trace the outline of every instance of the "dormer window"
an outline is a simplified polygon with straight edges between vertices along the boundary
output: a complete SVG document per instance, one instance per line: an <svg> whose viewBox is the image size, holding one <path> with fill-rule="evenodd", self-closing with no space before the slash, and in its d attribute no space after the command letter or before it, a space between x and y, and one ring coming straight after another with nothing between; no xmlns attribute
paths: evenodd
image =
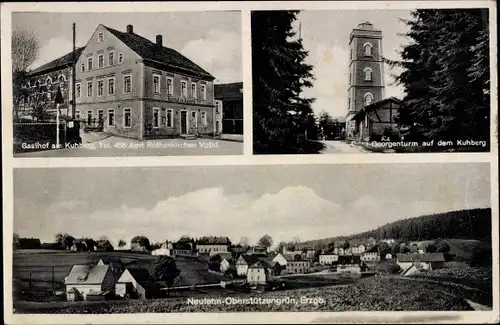
<svg viewBox="0 0 500 325"><path fill-rule="evenodd" d="M98 34L98 41L96 42L100 43L103 42L103 33L102 32Z"/></svg>
<svg viewBox="0 0 500 325"><path fill-rule="evenodd" d="M364 55L367 56L372 56L372 45L370 43L366 43L364 46Z"/></svg>
<svg viewBox="0 0 500 325"><path fill-rule="evenodd" d="M372 81L372 70L369 68L365 68L364 71L364 80L367 81Z"/></svg>

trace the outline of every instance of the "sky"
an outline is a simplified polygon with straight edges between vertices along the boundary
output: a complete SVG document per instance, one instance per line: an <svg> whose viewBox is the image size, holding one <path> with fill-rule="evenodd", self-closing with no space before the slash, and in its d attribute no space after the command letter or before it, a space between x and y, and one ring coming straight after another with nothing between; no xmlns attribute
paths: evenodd
<svg viewBox="0 0 500 325"><path fill-rule="evenodd" d="M316 98L313 109L317 116L322 110L326 111L335 117L340 116L345 116L347 112L348 71L349 57L349 39L351 31L360 23L367 21L371 22L376 29L382 30L383 40L383 56L389 59L400 59L397 51L408 41L398 34L407 32L407 26L398 19L403 18L410 18L410 10L354 10L326 11L301 11L295 24L297 32L300 22L304 48L310 52L305 62L314 66L313 74L315 75L314 87L305 90L303 96ZM402 87L395 85L391 74L397 74L402 70L392 69L386 64L384 68L386 89L385 97L395 96L401 98L403 93Z"/></svg>
<svg viewBox="0 0 500 325"><path fill-rule="evenodd" d="M72 24L76 23L76 47L85 46L91 36L100 23L106 26L122 31L126 31L126 25L130 24L134 25L134 32L154 42L157 34L162 34L164 46L175 49L196 63L216 77L215 83L242 82L241 27L241 14L236 11L225 12L179 12L145 13L70 13L36 12L13 13L12 18L13 31L27 29L34 31L40 41L41 47L38 59L34 63L31 68L35 68L72 51Z"/></svg>
<svg viewBox="0 0 500 325"><path fill-rule="evenodd" d="M462 209L490 207L490 167L488 163L426 164L350 164L222 166L173 167L83 168L14 169L14 232L23 237L34 237L46 242L53 241L56 233L67 232L78 238L85 236L96 238L106 235L115 245L121 238L129 242L135 235L144 235L154 242L179 239L182 235L197 236L227 236L236 243L245 235L253 244L266 233L277 243L294 239L309 240L357 233L373 229L386 223L410 217Z"/></svg>

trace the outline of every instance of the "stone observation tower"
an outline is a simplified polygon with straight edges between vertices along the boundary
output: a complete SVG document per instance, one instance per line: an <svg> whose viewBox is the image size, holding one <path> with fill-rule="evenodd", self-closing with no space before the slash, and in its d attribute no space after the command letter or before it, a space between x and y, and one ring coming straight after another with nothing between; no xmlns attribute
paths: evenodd
<svg viewBox="0 0 500 325"><path fill-rule="evenodd" d="M384 81L384 65L382 59L382 31L374 29L374 26L370 22L365 22L357 25L350 35L350 49L349 72L348 102L346 118L346 138L352 138L355 127L354 122L352 119L355 113L359 111L365 106L383 99L385 86Z"/></svg>

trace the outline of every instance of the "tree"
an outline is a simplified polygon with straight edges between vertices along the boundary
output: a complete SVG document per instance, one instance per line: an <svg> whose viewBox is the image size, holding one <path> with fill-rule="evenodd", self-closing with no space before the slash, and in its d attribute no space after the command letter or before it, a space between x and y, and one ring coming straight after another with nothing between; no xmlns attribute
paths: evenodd
<svg viewBox="0 0 500 325"><path fill-rule="evenodd" d="M55 239L56 243L58 243L62 249L65 249L69 250L73 245L75 238L69 234L67 233L58 233L55 235Z"/></svg>
<svg viewBox="0 0 500 325"><path fill-rule="evenodd" d="M40 45L38 39L33 31L29 29L14 30L12 34L11 53L12 62L13 84L13 93L14 115L17 119L19 116L19 105L22 100L26 100L28 95L26 91L27 76L26 73L30 67L37 58L39 54Z"/></svg>
<svg viewBox="0 0 500 325"><path fill-rule="evenodd" d="M437 246L437 251L443 253L449 253L450 249L451 249L448 243L444 241L441 241Z"/></svg>
<svg viewBox="0 0 500 325"><path fill-rule="evenodd" d="M123 247L127 245L125 240L120 239L118 243L118 247Z"/></svg>
<svg viewBox="0 0 500 325"><path fill-rule="evenodd" d="M426 252L429 253L433 253L437 252L437 248L435 244L429 244L426 248Z"/></svg>
<svg viewBox="0 0 500 325"><path fill-rule="evenodd" d="M19 248L20 245L19 240L19 235L17 233L13 233L13 247L14 249Z"/></svg>
<svg viewBox="0 0 500 325"><path fill-rule="evenodd" d="M148 250L151 250L151 247L150 242L148 238L144 236L136 236L131 240L131 244L138 244L143 247L144 247Z"/></svg>
<svg viewBox="0 0 500 325"><path fill-rule="evenodd" d="M312 75L313 66L303 63L308 53L303 47L302 40L297 38L291 24L297 19L298 11L274 11L253 11L251 19L252 36L253 106L253 118L254 152L261 154L295 154L317 152L322 148L313 146L306 140L308 124L310 128L312 111L311 105L314 99L302 97L302 89L312 87L313 73Z"/></svg>
<svg viewBox="0 0 500 325"><path fill-rule="evenodd" d="M326 140L334 140L338 134L339 132L336 121L333 118L328 112L324 111L322 111L319 115L319 119L318 121L319 127L322 132L322 133Z"/></svg>
<svg viewBox="0 0 500 325"><path fill-rule="evenodd" d="M249 241L248 237L244 236L242 238L241 236L240 242L239 242L241 246L246 247L248 246L249 242Z"/></svg>
<svg viewBox="0 0 500 325"><path fill-rule="evenodd" d="M100 236L99 240L104 241L105 241L109 240L107 236L105 235L101 235L103 236Z"/></svg>
<svg viewBox="0 0 500 325"><path fill-rule="evenodd" d="M168 256L159 256L157 259L156 264L153 271L153 277L156 282L165 283L167 288L172 286L176 278L180 275L180 271L177 267L174 259Z"/></svg>
<svg viewBox="0 0 500 325"><path fill-rule="evenodd" d="M397 121L401 125L404 138L418 140L436 140L448 140L452 141L470 139L489 140L489 46L487 10L479 9L420 9L412 12L412 19L403 21L409 26L409 30L405 35L410 41L400 53L402 59L398 61L386 61L392 66L403 68L403 72L394 79L404 87L405 93Z"/></svg>
<svg viewBox="0 0 500 325"><path fill-rule="evenodd" d="M266 247L267 249L271 247L273 243L273 241L272 237L266 234L258 241L258 245L261 246Z"/></svg>
<svg viewBox="0 0 500 325"><path fill-rule="evenodd" d="M282 253L284 252L284 248L286 245L287 244L283 241L282 241L278 244L277 251L277 252Z"/></svg>
<svg viewBox="0 0 500 325"><path fill-rule="evenodd" d="M344 246L342 246L344 250L349 248L350 246L350 244L348 240L346 240L343 245Z"/></svg>

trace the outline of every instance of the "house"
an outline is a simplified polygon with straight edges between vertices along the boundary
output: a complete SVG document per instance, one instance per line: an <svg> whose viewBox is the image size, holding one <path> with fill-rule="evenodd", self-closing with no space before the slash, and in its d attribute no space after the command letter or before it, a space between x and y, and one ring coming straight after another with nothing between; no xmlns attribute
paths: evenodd
<svg viewBox="0 0 500 325"><path fill-rule="evenodd" d="M205 135L214 135L215 127L215 114L213 76L177 51L164 46L162 35L156 35L154 43L136 33L132 25L127 25L124 32L100 24L96 29L78 59L76 91L77 113L85 124L101 124L104 132L115 135L139 139Z"/></svg>
<svg viewBox="0 0 500 325"><path fill-rule="evenodd" d="M218 84L214 85L214 94L216 106L216 114L220 113L222 124L221 132L227 134L243 134L243 82L238 82L236 83ZM216 124L216 131L217 129L217 122Z"/></svg>
<svg viewBox="0 0 500 325"><path fill-rule="evenodd" d="M397 127L396 119L399 113L399 107L402 101L394 97L390 97L385 99L372 103L364 107L354 115L353 120L356 126L355 137L359 141L380 141L383 136L387 136L390 138L398 135L399 131Z"/></svg>
<svg viewBox="0 0 500 325"><path fill-rule="evenodd" d="M114 247L113 246L109 241L110 240L99 240L97 241L96 242L94 248L95 251L102 251L107 252L114 251Z"/></svg>
<svg viewBox="0 0 500 325"><path fill-rule="evenodd" d="M73 83L72 85L72 74L73 52L71 51L63 56L49 62L28 72L28 81L25 86L30 89L33 94L25 101L20 106L20 116L30 116L34 101L41 98L44 98L46 106L45 110L48 115L56 116L56 107L54 103L56 92L60 89L63 98L63 102L59 107L62 116L72 116L71 108ZM75 55L78 60L85 47L76 48ZM37 97L35 92L39 94Z"/></svg>
<svg viewBox="0 0 500 325"><path fill-rule="evenodd" d="M442 267L445 261L444 254L442 253L426 253L422 254L416 253L412 253L408 254L396 254L396 263L400 266L403 271L403 275L408 275L407 272L411 267L413 269L412 273L418 271L433 270Z"/></svg>
<svg viewBox="0 0 500 325"><path fill-rule="evenodd" d="M337 266L337 272L342 273L361 273L363 270L363 263L360 255L346 255L342 256L339 256L339 258Z"/></svg>
<svg viewBox="0 0 500 325"><path fill-rule="evenodd" d="M363 244L356 244L349 248L351 249L352 254L359 255L363 254L366 250L366 246Z"/></svg>
<svg viewBox="0 0 500 325"><path fill-rule="evenodd" d="M211 252L218 253L224 253L228 252L228 248L231 244L228 237L214 237L204 237L200 239L196 242L196 248L200 254L206 254L210 255Z"/></svg>
<svg viewBox="0 0 500 325"><path fill-rule="evenodd" d="M268 250L267 251L267 247L259 246L253 246L249 248L246 253L249 254L262 254L266 255Z"/></svg>
<svg viewBox="0 0 500 325"><path fill-rule="evenodd" d="M368 262L375 262L380 261L380 254L379 256L378 252L363 252L365 253L361 254L361 261Z"/></svg>
<svg viewBox="0 0 500 325"><path fill-rule="evenodd" d="M81 238L83 239L77 239L73 240L73 243L71 247L70 246L70 251L74 252L87 251L94 251L95 247L96 247L96 243L94 240L86 238Z"/></svg>
<svg viewBox="0 0 500 325"><path fill-rule="evenodd" d="M286 266L285 270L286 274L296 274L305 273L309 271L311 265L309 260L300 259L296 258L292 258L292 259L288 258L286 261Z"/></svg>
<svg viewBox="0 0 500 325"><path fill-rule="evenodd" d="M319 257L319 263L322 265L331 265L336 262L338 261L339 255L333 254L320 254Z"/></svg>
<svg viewBox="0 0 500 325"><path fill-rule="evenodd" d="M66 287L67 301L73 301L86 300L88 294L94 294L103 295L113 294L116 281L116 278L109 265L74 265L71 270L69 275L64 280L65 285Z"/></svg>
<svg viewBox="0 0 500 325"><path fill-rule="evenodd" d="M366 244L367 248L370 248L376 245L377 243L376 239L372 237L370 237L366 240Z"/></svg>
<svg viewBox="0 0 500 325"><path fill-rule="evenodd" d="M274 266L263 260L259 260L254 263L248 267L247 278L247 283L252 284L266 284L270 280L271 280L276 276Z"/></svg>
<svg viewBox="0 0 500 325"><path fill-rule="evenodd" d="M131 249L132 251L141 252L145 252L149 251L149 247L146 246L146 243L141 240L136 240L138 241L131 241Z"/></svg>
<svg viewBox="0 0 500 325"><path fill-rule="evenodd" d="M144 299L151 298L153 283L151 276L148 270L144 268L127 268L120 277L117 282L115 291L117 296L123 297L127 297L139 299Z"/></svg>
<svg viewBox="0 0 500 325"><path fill-rule="evenodd" d="M40 239L34 238L19 238L18 241L19 249L41 249L41 243Z"/></svg>
<svg viewBox="0 0 500 325"><path fill-rule="evenodd" d="M125 267L125 263L119 258L105 257L101 257L98 262L97 265L109 265L109 266L111 270L114 274L120 274L124 271Z"/></svg>
<svg viewBox="0 0 500 325"><path fill-rule="evenodd" d="M241 254L235 263L237 275L240 276L246 276L249 266L259 261L259 257L255 255L251 254Z"/></svg>

